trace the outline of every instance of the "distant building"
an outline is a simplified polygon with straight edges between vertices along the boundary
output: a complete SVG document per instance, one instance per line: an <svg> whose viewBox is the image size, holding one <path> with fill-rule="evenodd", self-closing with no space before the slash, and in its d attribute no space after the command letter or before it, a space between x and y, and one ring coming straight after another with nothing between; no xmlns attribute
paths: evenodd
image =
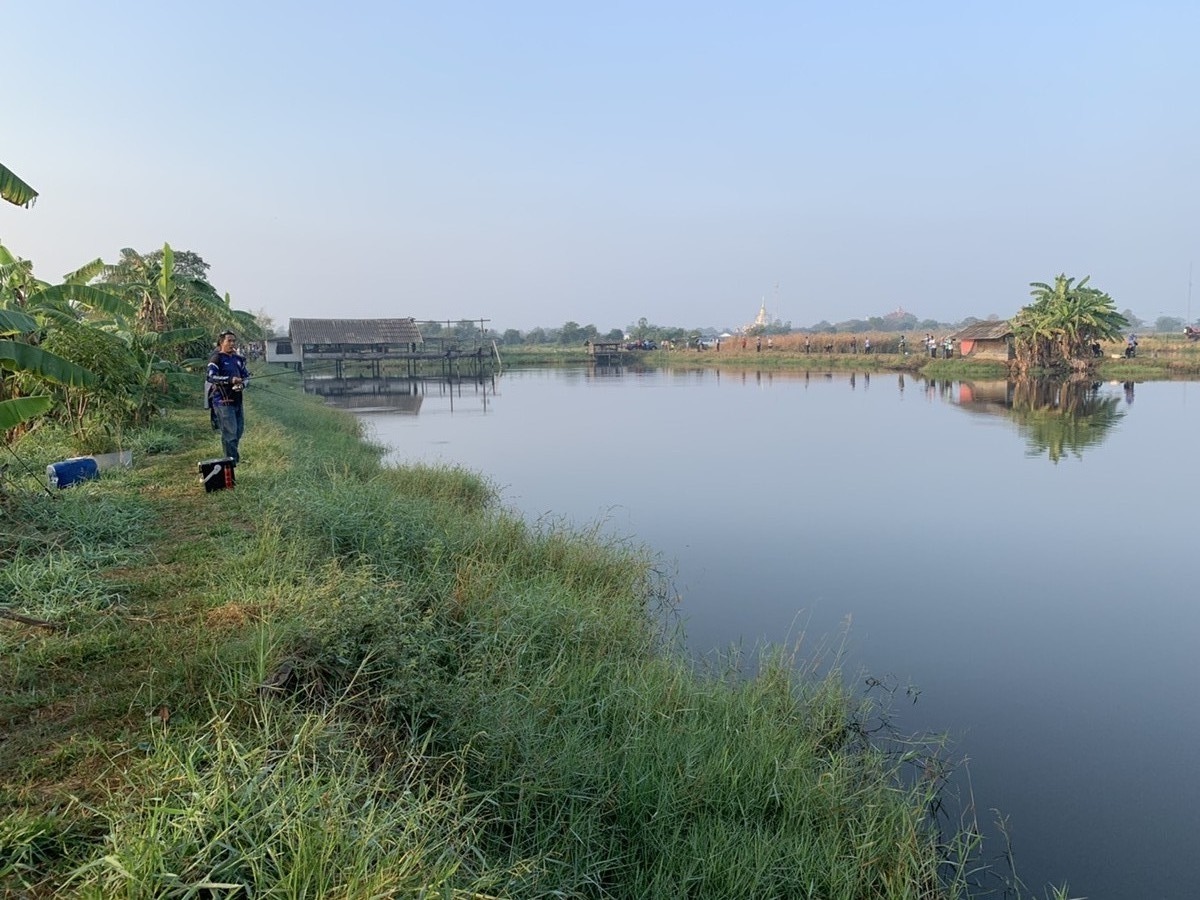
<svg viewBox="0 0 1200 900"><path fill-rule="evenodd" d="M762 330L771 324L772 320L766 308L764 299L757 315L753 322L749 323L742 328L743 333L756 329Z"/></svg>
<svg viewBox="0 0 1200 900"><path fill-rule="evenodd" d="M414 318L393 318L389 319L290 319L287 335L268 338L266 342L266 358L268 362L282 363L301 369L311 361L334 362L339 370L343 361L366 362L378 370L380 361L411 358L422 349L424 343Z"/></svg>
<svg viewBox="0 0 1200 900"><path fill-rule="evenodd" d="M295 346L290 335L286 334L281 336L273 335L267 338L265 342L265 357L268 362L282 363L289 368L294 367L299 368L303 358L302 349Z"/></svg>

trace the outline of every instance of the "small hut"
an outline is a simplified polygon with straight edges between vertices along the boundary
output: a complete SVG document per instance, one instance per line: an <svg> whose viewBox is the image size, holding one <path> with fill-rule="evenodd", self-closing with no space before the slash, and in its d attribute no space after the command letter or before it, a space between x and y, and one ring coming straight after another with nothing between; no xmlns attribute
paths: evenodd
<svg viewBox="0 0 1200 900"><path fill-rule="evenodd" d="M957 332L952 338L957 345L963 358L998 360L1006 362L1014 359L1013 328L1007 320L977 322Z"/></svg>

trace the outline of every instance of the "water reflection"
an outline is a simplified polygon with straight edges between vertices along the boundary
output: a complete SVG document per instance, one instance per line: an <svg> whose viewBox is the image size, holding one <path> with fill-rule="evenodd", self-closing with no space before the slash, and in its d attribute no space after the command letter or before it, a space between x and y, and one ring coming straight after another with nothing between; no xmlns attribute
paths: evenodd
<svg viewBox="0 0 1200 900"><path fill-rule="evenodd" d="M1119 407L1120 398L1103 392L1103 383L1090 381L1027 378L1014 380L962 381L958 383L957 405L972 412L1004 416L1013 421L1028 440L1027 456L1046 456L1055 464L1069 453L1079 458L1084 450L1101 444L1125 414ZM1133 402L1133 382L1125 384L1126 404Z"/></svg>
<svg viewBox="0 0 1200 900"><path fill-rule="evenodd" d="M449 409L454 412L455 400L469 395L482 398L482 412L487 412L489 395L495 395L495 376L485 375L467 378L459 377L352 378L325 377L304 378L304 391L321 397L330 405L360 413L373 412L388 412L414 416L420 413L424 399L430 397L446 398L449 402Z"/></svg>

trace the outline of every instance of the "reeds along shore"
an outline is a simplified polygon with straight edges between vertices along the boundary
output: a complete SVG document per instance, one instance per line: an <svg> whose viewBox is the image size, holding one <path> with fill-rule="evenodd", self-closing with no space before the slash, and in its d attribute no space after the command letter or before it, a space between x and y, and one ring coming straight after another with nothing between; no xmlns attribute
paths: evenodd
<svg viewBox="0 0 1200 900"><path fill-rule="evenodd" d="M319 406L283 377L251 398L236 489L205 494L194 473L214 441L202 410L173 411L154 427L129 438L136 464L52 495L35 485L6 482L1 545L5 607L42 621L46 628L0 619L0 807L0 892L18 897L675 897L948 898L968 895L976 830L931 818L944 783L936 743L886 748L864 735L881 710L851 696L830 662L770 653L752 678L737 669L698 673L679 648L651 557L633 545L552 526L532 526L499 509L487 481L459 469L385 468L350 416ZM33 469L75 448L49 434L36 435L16 450Z"/></svg>

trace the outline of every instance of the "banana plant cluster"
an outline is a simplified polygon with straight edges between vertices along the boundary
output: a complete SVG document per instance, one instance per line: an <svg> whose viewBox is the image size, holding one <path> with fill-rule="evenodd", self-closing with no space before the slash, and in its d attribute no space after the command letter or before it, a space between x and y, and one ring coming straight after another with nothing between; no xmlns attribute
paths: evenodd
<svg viewBox="0 0 1200 900"><path fill-rule="evenodd" d="M110 434L130 425L142 424L190 390L199 395L199 365L217 324L237 323L245 334L254 335L252 314L230 311L228 294L222 299L206 281L174 272L174 251L166 244L161 252L144 257L127 250L120 266L110 266L98 258L53 285L35 278L31 264L0 245L0 432L9 443L45 418L66 422L78 439L97 443L100 431Z"/></svg>
<svg viewBox="0 0 1200 900"><path fill-rule="evenodd" d="M1089 276L1076 283L1074 278L1059 274L1052 285L1039 282L1031 283L1034 302L1024 307L1013 320L1018 365L1023 368L1062 368L1087 362L1093 358L1092 346L1098 342L1117 340L1129 323L1116 309L1114 302L1109 295L1088 285Z"/></svg>
<svg viewBox="0 0 1200 900"><path fill-rule="evenodd" d="M69 360L41 347L45 326L42 314L44 285L33 277L31 263L15 257L0 244L0 429L8 438L19 428L53 409L57 399L53 391L55 386L95 387L96 379L93 373Z"/></svg>

